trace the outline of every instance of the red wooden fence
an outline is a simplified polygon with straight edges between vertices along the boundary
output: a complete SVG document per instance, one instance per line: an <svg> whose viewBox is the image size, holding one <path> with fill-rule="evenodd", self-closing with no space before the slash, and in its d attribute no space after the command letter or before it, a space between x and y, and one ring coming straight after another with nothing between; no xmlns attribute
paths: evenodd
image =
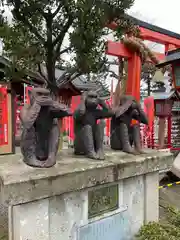
<svg viewBox="0 0 180 240"><path fill-rule="evenodd" d="M7 88L4 87L0 87L0 146L5 145L9 144L8 143L8 101Z"/></svg>

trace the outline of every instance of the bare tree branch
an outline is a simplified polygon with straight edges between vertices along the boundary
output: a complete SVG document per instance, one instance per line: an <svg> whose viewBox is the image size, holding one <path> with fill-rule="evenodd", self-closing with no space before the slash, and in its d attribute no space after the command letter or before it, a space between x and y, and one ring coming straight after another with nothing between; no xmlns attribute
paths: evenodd
<svg viewBox="0 0 180 240"><path fill-rule="evenodd" d="M70 50L71 50L71 47L70 46L66 48L59 52L55 52L55 57L54 55L55 62L58 58L59 57L63 54L66 53Z"/></svg>
<svg viewBox="0 0 180 240"><path fill-rule="evenodd" d="M52 17L54 18L58 13L60 10L62 6L61 0L60 3L56 10L52 13Z"/></svg>
<svg viewBox="0 0 180 240"><path fill-rule="evenodd" d="M107 61L107 64L110 65L117 65L118 67L119 63L115 60L113 61Z"/></svg>
<svg viewBox="0 0 180 240"><path fill-rule="evenodd" d="M119 76L112 71L113 70L108 70L109 73L111 73L111 77L113 77L117 79L119 79Z"/></svg>
<svg viewBox="0 0 180 240"><path fill-rule="evenodd" d="M62 54L67 52L72 49L71 48L70 46L66 48L59 52L59 55L63 55Z"/></svg>
<svg viewBox="0 0 180 240"><path fill-rule="evenodd" d="M43 11L42 10L42 9L37 7L38 12L41 13L42 17L43 16L47 22L48 18L49 15Z"/></svg>
<svg viewBox="0 0 180 240"><path fill-rule="evenodd" d="M49 78L45 76L42 72L40 64L38 64L38 71L43 78L50 87L54 89L57 88L52 82L47 79Z"/></svg>
<svg viewBox="0 0 180 240"><path fill-rule="evenodd" d="M44 79L46 81L47 81L47 77L43 74L41 68L41 64L39 62L38 66L38 70L40 74Z"/></svg>
<svg viewBox="0 0 180 240"><path fill-rule="evenodd" d="M68 14L69 18L71 16L72 18L72 12L71 12L69 7L68 2L67 0L61 0L62 4L65 9L67 14Z"/></svg>
<svg viewBox="0 0 180 240"><path fill-rule="evenodd" d="M61 32L56 38L53 42L53 46L56 46L57 44L56 51L57 52L59 52L60 49L64 38L66 33L67 33L67 32L69 28L72 24L73 22L73 20L70 16L68 20L66 23L63 27Z"/></svg>

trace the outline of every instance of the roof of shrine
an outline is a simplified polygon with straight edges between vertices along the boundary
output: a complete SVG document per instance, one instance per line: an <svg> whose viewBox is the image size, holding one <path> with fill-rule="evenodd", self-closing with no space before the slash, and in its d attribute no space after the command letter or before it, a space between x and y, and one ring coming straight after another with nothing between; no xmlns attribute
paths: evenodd
<svg viewBox="0 0 180 240"><path fill-rule="evenodd" d="M156 65L159 69L160 68L167 65L172 64L176 62L180 61L180 48L178 48L178 49L167 52L167 54L165 60Z"/></svg>
<svg viewBox="0 0 180 240"><path fill-rule="evenodd" d="M92 81L87 81L86 77L81 75L82 76L77 76L72 82L73 85L81 91L85 91L92 90L97 91L100 96L102 97L106 97L110 95L110 93L107 87L99 81L98 80ZM70 79L64 79L63 75L66 73L66 72L67 71L56 68L55 71L55 73L56 79L60 79L60 81L58 83L61 87L63 82L64 85L65 84L70 81L68 80Z"/></svg>
<svg viewBox="0 0 180 240"><path fill-rule="evenodd" d="M169 92L170 93L164 92L152 93L152 95L151 95L154 99L155 100L168 100L172 98L177 98L177 100L180 100L180 94L177 90L173 90Z"/></svg>
<svg viewBox="0 0 180 240"><path fill-rule="evenodd" d="M55 68L55 79L56 77L58 87L61 88L65 86L67 84L71 82L68 76L68 72L65 72L67 71L59 68ZM93 87L93 85L87 83L86 85L86 78L82 76L77 76L72 82L73 85L77 88L81 90L85 90ZM47 73L46 69L44 65L41 65L41 70L42 70L44 75L47 75ZM75 74L70 77L74 77L76 73Z"/></svg>
<svg viewBox="0 0 180 240"><path fill-rule="evenodd" d="M86 80L86 78L81 76L81 77L74 80L73 83L77 87L82 90L88 91L86 90L92 90L97 91L98 94L102 97L108 97L110 94L108 87L106 86L101 82L97 80L95 80L90 82Z"/></svg>

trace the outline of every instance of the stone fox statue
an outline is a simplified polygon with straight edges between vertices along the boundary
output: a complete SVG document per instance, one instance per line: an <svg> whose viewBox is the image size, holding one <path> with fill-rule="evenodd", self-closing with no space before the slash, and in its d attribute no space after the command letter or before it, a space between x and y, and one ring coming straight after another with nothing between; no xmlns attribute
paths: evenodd
<svg viewBox="0 0 180 240"><path fill-rule="evenodd" d="M131 96L129 96L125 95L120 98L120 103L118 107L117 106L115 110L115 114L112 118L111 123L111 136L110 140L111 148L115 150L121 150L128 153L137 154L143 153L142 148L141 150L140 132L140 128L139 124L131 125L132 119L137 120L140 122L138 123L148 124L148 120L146 116L139 103ZM133 151L132 145L134 144L135 149Z"/></svg>
<svg viewBox="0 0 180 240"><path fill-rule="evenodd" d="M24 162L28 165L35 167L46 168L53 166L56 162L56 156L58 148L59 140L59 130L57 118L61 118L72 115L68 107L55 101L51 98L49 90L42 88L34 88L30 94L30 105L23 107L20 113L20 117L23 127L21 139L21 151L24 158Z"/></svg>
<svg viewBox="0 0 180 240"><path fill-rule="evenodd" d="M103 160L104 158L103 144L104 132L105 124L103 120L105 118L109 118L113 116L113 111L108 107L104 101L99 98L96 92L90 91L83 94L82 97L81 102L77 109L75 110L74 115L74 129L75 133L74 150L75 155L85 155L92 159L96 159ZM98 105L101 106L102 109L98 109ZM100 122L98 124L97 122L100 118Z"/></svg>

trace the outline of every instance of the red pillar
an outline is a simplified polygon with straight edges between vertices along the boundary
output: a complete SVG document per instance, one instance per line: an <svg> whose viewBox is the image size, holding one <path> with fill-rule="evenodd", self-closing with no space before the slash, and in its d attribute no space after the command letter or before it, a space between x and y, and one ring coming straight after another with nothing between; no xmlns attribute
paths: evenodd
<svg viewBox="0 0 180 240"><path fill-rule="evenodd" d="M140 101L140 88L141 70L141 60L137 53L134 53L131 58L128 59L128 78L126 88L126 93L127 95L131 95L136 98L137 101Z"/></svg>

